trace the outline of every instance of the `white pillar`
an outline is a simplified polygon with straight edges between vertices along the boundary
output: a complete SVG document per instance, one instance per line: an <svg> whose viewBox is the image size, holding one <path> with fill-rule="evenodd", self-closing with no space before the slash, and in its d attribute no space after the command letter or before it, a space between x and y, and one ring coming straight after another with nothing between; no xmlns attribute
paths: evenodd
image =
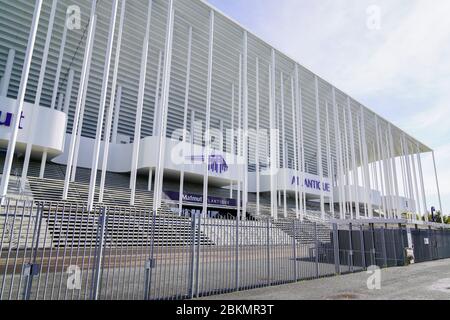
<svg viewBox="0 0 450 320"><path fill-rule="evenodd" d="M112 132L111 143L113 144L117 143L118 127L119 126L120 114L122 95L122 86L119 85L117 89L117 97L115 102L114 115L113 127Z"/></svg>
<svg viewBox="0 0 450 320"><path fill-rule="evenodd" d="M305 166L304 153L304 143L303 120L303 110L302 93L301 86L299 78L299 72L298 63L295 66L295 77L296 99L296 108L298 111L297 115L297 119L298 127L297 127L300 146L300 153L298 157L300 164L300 183L299 187L300 193L300 220L303 221L303 217L305 212L306 206L306 194L303 187L304 181Z"/></svg>
<svg viewBox="0 0 450 320"><path fill-rule="evenodd" d="M80 115L85 89L87 85L89 74L91 56L97 18L95 12L95 6L94 2L91 10L91 14L88 33L86 40L84 58L81 73L78 93L73 124L68 153L68 158L67 162L64 186L63 195L62 199L67 200L68 193L69 189L69 182L71 177L72 167L79 124Z"/></svg>
<svg viewBox="0 0 450 320"><path fill-rule="evenodd" d="M107 93L109 79L110 69L113 47L114 37L118 6L118 0L113 0L110 22L108 41L103 72L103 76L102 89L100 99L99 112L97 121L96 136L94 143L94 147L91 165L91 170L88 199L88 210L92 209L94 201L98 167L99 163L100 150L102 138L103 124L105 112ZM105 141L109 141L110 126L107 130L108 135L103 136ZM102 160L105 164L107 161L106 156ZM106 167L104 172L106 176ZM102 198L99 202L103 202ZM103 193L101 190L102 196L103 198Z"/></svg>
<svg viewBox="0 0 450 320"><path fill-rule="evenodd" d="M186 79L185 85L184 108L183 131L183 162L181 166L180 180L179 193L179 205L178 203L179 211L180 215L182 211L183 198L184 188L184 172L185 168L184 163L185 160L184 149L187 143L187 123L188 117L189 95L190 86L191 70L192 44L192 37L193 31L192 26L189 26L188 31L188 47L187 56Z"/></svg>
<svg viewBox="0 0 450 320"><path fill-rule="evenodd" d="M410 150L411 152L410 156L411 160L412 169L414 188L416 208L415 207L416 211L415 213L420 215L421 211L421 207L420 200L418 183L415 159L414 154L415 154L414 150ZM413 149L414 149L413 145L412 148ZM416 217L417 216L413 217L416 218Z"/></svg>
<svg viewBox="0 0 450 320"><path fill-rule="evenodd" d="M37 116L35 115L36 111L39 107L42 94L43 83L45 78L45 74L47 63L51 40L52 36L56 10L57 4L57 0L53 0L50 14L49 18L49 22L47 30L46 38L43 50L43 54L40 66L40 72L38 80L35 98L35 104L30 113L31 123L29 132L33 135L35 130ZM24 159L24 163L22 171L21 182L21 188L23 189L25 185L26 179L28 175L28 171L31 154L33 145L32 141L27 143L26 148Z"/></svg>
<svg viewBox="0 0 450 320"><path fill-rule="evenodd" d="M291 96L292 128L293 146L294 156L293 163L293 167L295 182L295 206L296 218L299 219L299 211L298 182L299 171L298 166L298 148L297 125L296 103L295 98L295 86L294 77L291 77Z"/></svg>
<svg viewBox="0 0 450 320"><path fill-rule="evenodd" d="M420 149L418 143L417 146L417 155L416 153L418 166L420 183L421 188L421 192L423 204L423 210L422 214L424 218L425 216L425 221L429 221L428 220L427 201L426 198L424 183L423 173L422 166Z"/></svg>
<svg viewBox="0 0 450 320"><path fill-rule="evenodd" d="M345 158L344 156L345 180L345 186L346 202L346 206L348 206L348 211L352 220L354 218L353 213L353 207L352 202L353 198L352 193L352 189L350 186L350 169L349 148L349 144L347 124L347 114L348 116L347 108L343 105L344 128L344 152ZM351 121L351 114L349 114L350 118Z"/></svg>
<svg viewBox="0 0 450 320"><path fill-rule="evenodd" d="M438 176L437 172L437 168L435 158L435 154L433 150L432 153L432 157L434 169L435 174L435 178L437 190L438 198L440 209L442 220L442 224L444 224L444 223L443 219L444 215L441 198Z"/></svg>
<svg viewBox="0 0 450 320"><path fill-rule="evenodd" d="M326 102L326 144L327 152L328 174L328 178L333 186L333 182L334 178L332 173L332 169L331 152L330 128L329 113L329 109L328 102ZM334 201L333 192L331 192L331 197L330 195L329 200L330 212L333 219L334 217Z"/></svg>
<svg viewBox="0 0 450 320"><path fill-rule="evenodd" d="M320 115L319 89L318 78L319 77L315 76L315 96L316 118L316 125L317 159L317 168L320 181L320 205L321 209L322 219L325 219L324 199L323 186L323 177L322 154L322 147Z"/></svg>
<svg viewBox="0 0 450 320"><path fill-rule="evenodd" d="M114 65L112 81L109 108L107 113L106 122L106 128L103 140L104 140L104 144L102 160L101 177L99 195L99 203L103 203L104 194L104 190L106 178L107 170L107 165L109 156L109 152L110 140L116 97L116 93L118 72L122 40L123 31L124 19L126 4L126 0L122 0L121 11L119 25L118 36L114 61ZM113 32L112 37L113 39L114 34ZM118 93L117 96L118 99Z"/></svg>
<svg viewBox="0 0 450 320"><path fill-rule="evenodd" d="M25 56L19 88L18 92L17 107L16 109L12 131L8 145L0 188L0 195L2 204L7 193L14 154L16 145L20 122L23 109L25 95L28 82L31 63L34 50L36 37L42 6L42 0L36 0L36 3L34 12L27 46Z"/></svg>
<svg viewBox="0 0 450 320"><path fill-rule="evenodd" d="M337 185L338 189L339 199L340 219L345 219L346 215L345 216L344 195L342 185L343 181L342 174L343 169L342 162L342 147L341 140L340 121L337 103L336 102L336 94L334 86L332 89L333 110L334 118L335 138L335 142L337 162L337 179L338 183Z"/></svg>
<svg viewBox="0 0 450 320"><path fill-rule="evenodd" d="M243 130L243 155L244 159L243 172L243 195L242 212L243 218L245 221L246 217L248 200L248 161L249 157L248 146L248 137L249 139L248 130L248 35L247 31L244 31L243 36L243 89Z"/></svg>
<svg viewBox="0 0 450 320"><path fill-rule="evenodd" d="M202 212L203 216L207 217L208 197L208 184L209 172L208 168L209 164L210 142L210 136L209 132L210 130L211 108L212 86L212 78L213 56L214 34L214 24L215 14L212 9L210 12L209 45L208 56L208 70L207 81L206 104L206 113L205 136L205 144L203 156L204 156L203 173L203 197Z"/></svg>
<svg viewBox="0 0 450 320"><path fill-rule="evenodd" d="M169 97L171 74L172 52L174 21L174 5L173 0L169 0L168 9L168 13L166 31L165 54L164 60L163 77L161 97L161 124L162 122L161 130L159 134L158 148L157 165L155 177L154 199L153 208L155 211L161 207L161 199L163 188L164 167L165 161L165 149L167 117Z"/></svg>
<svg viewBox="0 0 450 320"><path fill-rule="evenodd" d="M131 195L130 196L130 205L133 206L135 201L137 171L139 156L141 134L142 118L144 99L146 81L147 67L148 56L150 36L151 19L153 2L152 0L149 0L148 5L146 30L145 37L143 43L141 59L141 69L139 83L139 87L135 123L135 127L133 145L132 161L131 165L130 182Z"/></svg>
<svg viewBox="0 0 450 320"><path fill-rule="evenodd" d="M270 166L270 173L271 201L271 217L277 220L278 216L277 193L278 188L277 179L278 170L277 155L276 157L277 152L278 136L276 128L276 120L275 116L276 104L276 93L275 89L276 73L276 62L275 51L276 50L272 49L271 54L271 58L272 62L270 68L269 74L270 92L269 98L270 103L269 107L270 111Z"/></svg>
<svg viewBox="0 0 450 320"><path fill-rule="evenodd" d="M359 192L358 184L359 185L358 169L356 161L356 153L354 135L353 114L351 106L350 97L347 96L347 109L349 117L350 143L352 157L351 161L352 161L353 195L352 201L355 202L355 211L356 219L360 218Z"/></svg>
<svg viewBox="0 0 450 320"><path fill-rule="evenodd" d="M160 103L160 91L161 83L160 85L161 80L162 58L162 51L160 50L159 52L158 61L157 78L155 92L155 96L154 113L152 129L152 136L158 136L160 131L160 114L159 114L161 106Z"/></svg>
<svg viewBox="0 0 450 320"><path fill-rule="evenodd" d="M237 166L238 174L237 189L238 197L237 195L238 207L238 217L239 221L242 217L241 216L242 203L241 199L242 195L242 173L241 160L243 148L242 147L242 105L242 88L243 58L241 53L239 56L239 69L238 92L238 129L237 134L238 132L237 139L237 160L238 158Z"/></svg>
<svg viewBox="0 0 450 320"><path fill-rule="evenodd" d="M15 50L14 49L10 49L8 53L5 69L5 71L2 78L1 77L0 86L0 96L6 97L7 95L11 77L13 65L14 65L15 54Z"/></svg>
<svg viewBox="0 0 450 320"><path fill-rule="evenodd" d="M283 213L285 218L287 218L287 190L286 181L287 179L286 172L288 168L287 157L286 146L285 123L285 114L284 109L285 111L284 96L284 73L280 71L280 92L281 106L280 104L281 112L281 119L282 141L282 145L280 145L280 149L282 146L283 166Z"/></svg>
<svg viewBox="0 0 450 320"><path fill-rule="evenodd" d="M393 179L393 188L395 193L396 199L396 209L395 209L397 217L399 217L398 211L399 207L399 194L398 187L397 172L395 158L395 154L393 141L391 125L389 123L389 127L388 132L389 130L390 150L392 163L393 175L392 173Z"/></svg>
<svg viewBox="0 0 450 320"><path fill-rule="evenodd" d="M369 218L373 218L372 198L370 194L371 194L371 185L369 169L369 164L366 136L367 135L365 123L365 116L364 109L361 105L361 120L362 138L364 166L363 167L365 179L364 180L365 182L366 200Z"/></svg>
<svg viewBox="0 0 450 320"><path fill-rule="evenodd" d="M234 164L236 167L237 163L237 157L235 154L235 146L234 142L235 134L234 120L235 116L234 117L235 110L234 112L235 106L235 88L234 84L231 84L231 150L230 152L233 157ZM233 182L231 179L230 184L230 198L233 198ZM191 130L191 134L193 134L193 130Z"/></svg>
<svg viewBox="0 0 450 320"><path fill-rule="evenodd" d="M260 161L259 157L260 147L260 108L260 88L259 83L260 79L259 74L259 57L256 57L256 77L255 81L256 85L255 91L256 89L256 152L255 156L256 170L256 207L257 215L261 214L260 213L260 173L261 175L260 168Z"/></svg>

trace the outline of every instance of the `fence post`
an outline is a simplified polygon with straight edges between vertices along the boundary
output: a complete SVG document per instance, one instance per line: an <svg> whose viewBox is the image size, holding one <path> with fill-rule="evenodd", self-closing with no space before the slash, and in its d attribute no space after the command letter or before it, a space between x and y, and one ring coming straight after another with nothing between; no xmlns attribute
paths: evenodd
<svg viewBox="0 0 450 320"><path fill-rule="evenodd" d="M315 266L316 276L318 279L319 275L319 244L317 230L317 222L314 222L314 235L316 252L315 253Z"/></svg>
<svg viewBox="0 0 450 320"><path fill-rule="evenodd" d="M267 278L268 284L270 287L271 283L271 272L270 253L270 221L268 218L266 221L266 231L267 255Z"/></svg>
<svg viewBox="0 0 450 320"><path fill-rule="evenodd" d="M296 238L296 221L294 218L292 222L293 234L293 255L294 267L293 271L294 273L294 282L296 282L298 278L297 273L297 257Z"/></svg>
<svg viewBox="0 0 450 320"><path fill-rule="evenodd" d="M335 270L336 274L340 274L340 259L339 255L340 251L339 249L339 245L338 228L337 223L333 223L333 238L334 250Z"/></svg>
<svg viewBox="0 0 450 320"><path fill-rule="evenodd" d="M201 213L196 216L198 216L197 223L198 228L196 234L197 232L197 241L196 245L197 245L196 263L196 267L195 286L196 296L198 299L199 295L199 279L200 259L201 239L201 221L202 215Z"/></svg>
<svg viewBox="0 0 450 320"><path fill-rule="evenodd" d="M381 227L381 241L383 257L383 266L385 269L388 265L387 260L387 252L385 240L385 228L383 227Z"/></svg>
<svg viewBox="0 0 450 320"><path fill-rule="evenodd" d="M365 270L367 268L366 261L365 250L364 227L361 223L360 228L360 237L361 249L362 265Z"/></svg>
<svg viewBox="0 0 450 320"><path fill-rule="evenodd" d="M376 265L376 254L375 237L375 231L374 224L372 223L370 224L371 238L372 242L371 255L371 265Z"/></svg>
<svg viewBox="0 0 450 320"><path fill-rule="evenodd" d="M23 295L23 300L30 300L33 278L40 273L40 265L36 264L37 253L39 246L39 239L42 222L43 203L39 203L37 206L36 220L33 232L32 245L33 251L31 255L32 259L31 263L25 265L24 270L25 282L24 280L25 285Z"/></svg>
<svg viewBox="0 0 450 320"><path fill-rule="evenodd" d="M104 206L100 210L101 214L99 218L99 229L97 234L98 238L97 244L95 252L95 261L93 273L93 278L91 290L91 300L98 300L99 294L99 290L101 278L102 259L103 255L104 239L106 223L106 210Z"/></svg>
<svg viewBox="0 0 450 320"><path fill-rule="evenodd" d="M154 243L155 239L156 217L156 211L152 211L152 225L151 242L150 257L145 266L145 281L144 296L144 300L150 300L151 289L152 277L152 269L156 267L156 262L154 259Z"/></svg>
<svg viewBox="0 0 450 320"><path fill-rule="evenodd" d="M189 289L189 295L190 299L194 299L194 280L195 266L194 268L195 262L195 242L196 236L195 238L196 230L196 214L192 214L191 221L191 247L190 268Z"/></svg>
<svg viewBox="0 0 450 320"><path fill-rule="evenodd" d="M432 239L432 231L431 226L429 226L428 231L428 237L429 239L428 244L430 257L430 261L433 261L434 260L433 256Z"/></svg>
<svg viewBox="0 0 450 320"><path fill-rule="evenodd" d="M239 235L239 228L240 214L238 211L238 214L236 218L236 235L235 260L235 269L236 267L235 274L235 290L238 291L239 291L239 240L240 242Z"/></svg>
<svg viewBox="0 0 450 320"><path fill-rule="evenodd" d="M349 223L349 270L352 274L354 270L353 265L354 267L354 263L353 258L354 257L353 244L352 239L352 235L353 227L352 223Z"/></svg>

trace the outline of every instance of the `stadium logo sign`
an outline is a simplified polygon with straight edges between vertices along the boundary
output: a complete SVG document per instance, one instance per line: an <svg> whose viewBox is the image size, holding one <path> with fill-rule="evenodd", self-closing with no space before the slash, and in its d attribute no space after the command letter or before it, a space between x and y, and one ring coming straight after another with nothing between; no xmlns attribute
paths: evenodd
<svg viewBox="0 0 450 320"><path fill-rule="evenodd" d="M330 188L330 184L325 182L321 184L321 182L317 180L305 178L304 181L303 186L309 189L312 189L320 191L323 189L323 191L327 192L331 192ZM293 176L291 182L292 185L295 185L297 183L298 186L300 186L300 177L296 176Z"/></svg>
<svg viewBox="0 0 450 320"><path fill-rule="evenodd" d="M13 115L14 117L13 113L8 112L0 111L0 126L11 127L13 123L12 124ZM25 117L22 111L19 124L19 129L23 129L22 122L22 121Z"/></svg>
<svg viewBox="0 0 450 320"><path fill-rule="evenodd" d="M227 172L229 168L223 156L219 155L210 155L208 161L208 170L211 172L221 174ZM202 156L189 156L191 157L186 157L186 159L193 162L198 161L204 163L206 157Z"/></svg>

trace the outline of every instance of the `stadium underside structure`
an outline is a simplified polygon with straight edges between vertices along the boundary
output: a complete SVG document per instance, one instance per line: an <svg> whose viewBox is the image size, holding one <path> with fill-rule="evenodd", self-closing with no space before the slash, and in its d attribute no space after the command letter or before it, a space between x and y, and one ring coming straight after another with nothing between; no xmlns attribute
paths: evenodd
<svg viewBox="0 0 450 320"><path fill-rule="evenodd" d="M2 172L1 197L20 197L33 200L77 201L86 203L91 209L96 203L149 207L182 215L201 214L249 219L294 217L300 219L377 219L428 218L422 163L423 153L435 153L426 146L254 35L229 18L201 0L58 0L16 1L0 0L0 113L0 153Z"/></svg>

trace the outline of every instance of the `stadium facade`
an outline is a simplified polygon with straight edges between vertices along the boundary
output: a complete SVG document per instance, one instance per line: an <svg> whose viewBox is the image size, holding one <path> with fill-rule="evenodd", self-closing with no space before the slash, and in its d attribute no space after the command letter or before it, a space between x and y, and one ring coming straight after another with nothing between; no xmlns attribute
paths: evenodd
<svg viewBox="0 0 450 320"><path fill-rule="evenodd" d="M166 205L176 213L186 215L199 212L213 216L231 215L243 218L265 216L274 218L316 216L322 219L400 218L408 212L416 219L427 215L427 203L422 166L422 155L432 150L242 27L236 22L201 0L36 0L0 0L0 142L3 173L1 196L26 196L34 199L57 194L58 200L71 201L74 188L86 187L86 196L81 198L91 207L96 203L106 203L106 193L121 189L130 206L141 205L137 197L149 197L154 210ZM45 185L52 186L50 191L38 192Z"/></svg>

